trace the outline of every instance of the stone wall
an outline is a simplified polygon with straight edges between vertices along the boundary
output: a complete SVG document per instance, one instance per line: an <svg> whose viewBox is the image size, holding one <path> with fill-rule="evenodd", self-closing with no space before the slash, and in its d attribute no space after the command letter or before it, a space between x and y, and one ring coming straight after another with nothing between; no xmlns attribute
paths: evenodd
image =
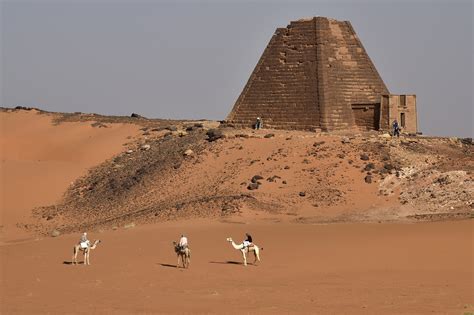
<svg viewBox="0 0 474 315"><path fill-rule="evenodd" d="M388 115L385 116L387 119L383 126L388 125L388 128L383 129L391 129L391 124L396 118L403 132L410 133L414 133L418 132L417 123L416 95L397 95L391 94L382 97L385 99L384 103L387 103L387 109Z"/></svg>
<svg viewBox="0 0 474 315"><path fill-rule="evenodd" d="M293 21L285 28L278 28L269 43L227 119L231 123L238 126L251 126L257 117L263 117L264 127L290 129L322 129L327 131L357 127L352 105L365 104L378 104L382 94L389 94L386 87L349 22L330 19L322 17Z"/></svg>

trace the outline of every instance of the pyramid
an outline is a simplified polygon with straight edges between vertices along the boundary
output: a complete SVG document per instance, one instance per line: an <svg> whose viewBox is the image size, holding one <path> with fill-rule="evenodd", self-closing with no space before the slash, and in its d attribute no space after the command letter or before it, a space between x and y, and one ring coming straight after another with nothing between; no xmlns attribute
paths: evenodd
<svg viewBox="0 0 474 315"><path fill-rule="evenodd" d="M388 90L351 25L349 21L339 21L324 17L315 17L291 22L286 28L278 28L268 44L243 90L226 120L229 124L242 127L252 127L257 117L262 117L265 128L286 129L319 130L328 131L350 129L362 124L369 129L378 129L380 121L380 108L381 96L390 94Z"/></svg>

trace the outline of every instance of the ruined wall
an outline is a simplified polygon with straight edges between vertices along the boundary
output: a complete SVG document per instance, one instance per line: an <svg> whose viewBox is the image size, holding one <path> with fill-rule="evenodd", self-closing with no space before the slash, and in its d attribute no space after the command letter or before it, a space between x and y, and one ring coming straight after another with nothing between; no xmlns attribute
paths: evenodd
<svg viewBox="0 0 474 315"><path fill-rule="evenodd" d="M352 106L360 104L378 104L382 94L388 94L388 91L349 22L342 22L322 17L293 21L285 28L279 28L274 34L227 119L232 124L251 127L257 117L263 117L264 127L290 129L315 129L332 130L352 128L357 126Z"/></svg>
<svg viewBox="0 0 474 315"><path fill-rule="evenodd" d="M410 133L414 133L418 132L417 123L416 95L398 95L390 94L392 95L384 96L384 98L388 99L388 123L390 127L386 129L390 129L392 123L396 118L403 132Z"/></svg>

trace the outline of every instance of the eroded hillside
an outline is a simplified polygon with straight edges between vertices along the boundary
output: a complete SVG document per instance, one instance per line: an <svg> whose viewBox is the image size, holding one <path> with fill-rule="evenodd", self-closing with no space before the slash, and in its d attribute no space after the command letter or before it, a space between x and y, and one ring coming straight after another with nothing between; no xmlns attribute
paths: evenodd
<svg viewBox="0 0 474 315"><path fill-rule="evenodd" d="M88 175L75 181L68 190L60 205L35 209L38 224L26 226L46 234L55 229L66 232L97 228L113 228L124 225L191 217L215 217L278 220L286 220L304 223L362 221L416 220L469 217L473 206L473 147L470 142L457 139L418 137L393 139L388 136L375 133L352 136L318 134L313 132L223 129L213 129L209 133L210 124L182 122L172 126L156 128L144 127L142 137L128 145L123 152L90 171Z"/></svg>

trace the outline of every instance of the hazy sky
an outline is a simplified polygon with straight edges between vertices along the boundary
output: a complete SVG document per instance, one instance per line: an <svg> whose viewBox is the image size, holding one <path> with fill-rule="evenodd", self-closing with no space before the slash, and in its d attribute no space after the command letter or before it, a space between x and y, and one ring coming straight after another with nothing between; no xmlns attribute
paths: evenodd
<svg viewBox="0 0 474 315"><path fill-rule="evenodd" d="M52 111L72 112L76 111L123 115L135 112L153 118L191 118L224 119L236 100L276 28L286 26L289 22L303 17L324 16L350 21L390 91L397 94L417 94L419 127L424 134L466 136L473 136L473 6L472 1L263 1L32 1L1 1L1 106L33 106Z"/></svg>

